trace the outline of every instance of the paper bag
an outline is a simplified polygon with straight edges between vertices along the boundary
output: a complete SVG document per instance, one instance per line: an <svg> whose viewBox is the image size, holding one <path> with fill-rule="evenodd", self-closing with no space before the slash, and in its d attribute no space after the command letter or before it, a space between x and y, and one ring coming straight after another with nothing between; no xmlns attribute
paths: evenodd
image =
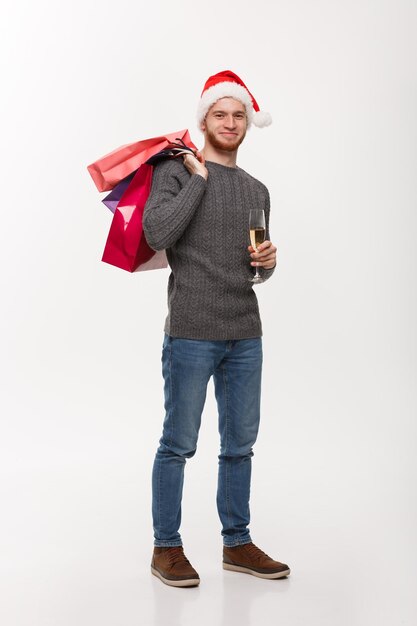
<svg viewBox="0 0 417 626"><path fill-rule="evenodd" d="M145 205L150 192L153 167L144 163L137 171L120 200L115 211L104 251L102 261L131 272L138 270L143 265L143 269L166 267L166 257L159 255L154 259L154 263L149 263L155 255L155 251L150 248L145 237L142 226L142 218Z"/></svg>
<svg viewBox="0 0 417 626"><path fill-rule="evenodd" d="M194 149L196 148L191 140L188 129L179 131L162 136L143 140L122 146L93 163L87 168L95 183L98 191L107 191L113 189L115 185L135 171L151 157L158 152L162 150L168 145L175 142L178 138Z"/></svg>

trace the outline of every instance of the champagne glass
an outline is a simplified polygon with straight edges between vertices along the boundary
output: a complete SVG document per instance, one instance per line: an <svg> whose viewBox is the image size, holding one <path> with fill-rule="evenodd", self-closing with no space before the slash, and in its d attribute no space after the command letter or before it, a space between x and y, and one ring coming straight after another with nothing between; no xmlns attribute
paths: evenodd
<svg viewBox="0 0 417 626"><path fill-rule="evenodd" d="M263 209L251 209L249 216L249 223L250 239L252 247L257 251L259 245L265 241L266 230L265 213ZM258 267L256 267L256 271L253 278L249 279L251 283L257 284L263 282L263 280L259 273Z"/></svg>

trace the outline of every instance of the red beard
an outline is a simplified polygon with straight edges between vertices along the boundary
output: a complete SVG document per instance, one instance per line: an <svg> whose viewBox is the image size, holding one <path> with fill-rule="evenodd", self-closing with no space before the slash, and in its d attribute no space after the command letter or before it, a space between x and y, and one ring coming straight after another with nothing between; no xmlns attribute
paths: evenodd
<svg viewBox="0 0 417 626"><path fill-rule="evenodd" d="M219 138L215 136L210 129L206 127L206 131L209 142L214 148L225 151L232 152L236 151L243 141L245 137L246 131L239 139L237 136L235 141L223 141Z"/></svg>

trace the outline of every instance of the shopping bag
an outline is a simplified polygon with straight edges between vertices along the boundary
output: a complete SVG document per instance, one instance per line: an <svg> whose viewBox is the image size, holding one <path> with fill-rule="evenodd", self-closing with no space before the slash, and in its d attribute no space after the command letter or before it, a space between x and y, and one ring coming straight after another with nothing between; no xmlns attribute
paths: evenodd
<svg viewBox="0 0 417 626"><path fill-rule="evenodd" d="M114 214L103 255L102 261L131 272L165 268L168 264L165 251L156 252L149 247L143 232L142 223L143 211L151 189L153 166L162 160L173 158L179 158L188 153L195 153L196 148L191 139L187 129L178 132L128 145L114 151L91 165L88 169L99 191L113 189L102 201ZM131 152L135 152L134 159ZM132 170L135 164L137 168Z"/></svg>
<svg viewBox="0 0 417 626"><path fill-rule="evenodd" d="M184 129L176 132L124 145L91 164L87 168L99 192L113 189L115 185L124 179L135 171L151 157L179 139L192 148L196 149L190 137L188 130Z"/></svg>
<svg viewBox="0 0 417 626"><path fill-rule="evenodd" d="M162 150L153 155L147 159L146 163L154 166L160 162L168 159L177 158L189 153L194 154L194 149L190 146L186 145L183 141L177 138L179 140L174 143L169 144ZM132 180L137 170L120 181L106 197L101 201L114 213L115 210L121 198Z"/></svg>
<svg viewBox="0 0 417 626"><path fill-rule="evenodd" d="M167 265L165 254L155 255L155 251L150 248L145 237L142 226L142 218L145 205L150 192L153 170L152 166L144 163L138 169L117 205L115 211L103 254L102 261L131 272L135 272L138 268L147 269L156 269ZM149 262L153 259L153 264Z"/></svg>
<svg viewBox="0 0 417 626"><path fill-rule="evenodd" d="M106 197L101 201L114 213L122 197L135 175L137 170L120 181Z"/></svg>

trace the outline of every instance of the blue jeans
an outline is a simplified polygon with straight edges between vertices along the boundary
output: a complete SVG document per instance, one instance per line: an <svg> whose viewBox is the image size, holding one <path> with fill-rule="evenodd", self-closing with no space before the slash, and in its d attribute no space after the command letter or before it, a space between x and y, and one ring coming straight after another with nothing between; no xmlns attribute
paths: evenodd
<svg viewBox="0 0 417 626"><path fill-rule="evenodd" d="M153 501L152 506L155 546L181 546L182 542L179 531L181 520L181 507L185 462L195 454L208 381L213 376L219 416L220 450L218 475L217 506L222 528L223 543L229 547L251 542L248 526L250 519L249 507L252 447L256 440L259 426L262 359L262 338L225 341L192 340L165 336L162 357L166 414L163 426L163 432L154 462L152 478Z"/></svg>

